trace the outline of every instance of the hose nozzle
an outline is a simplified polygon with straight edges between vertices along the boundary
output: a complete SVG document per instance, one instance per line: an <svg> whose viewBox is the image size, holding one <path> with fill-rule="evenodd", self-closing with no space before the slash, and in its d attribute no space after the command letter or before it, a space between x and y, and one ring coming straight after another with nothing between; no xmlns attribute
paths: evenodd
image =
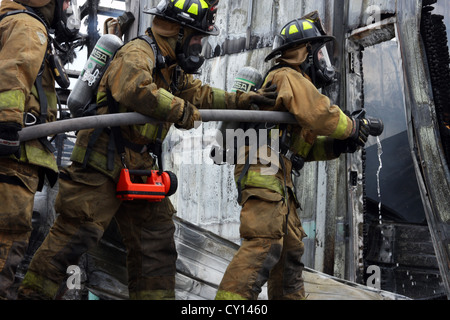
<svg viewBox="0 0 450 320"><path fill-rule="evenodd" d="M369 133L370 135L375 137L379 136L383 133L384 129L384 125L381 119L373 118L368 117L368 118L362 120L369 126Z"/></svg>

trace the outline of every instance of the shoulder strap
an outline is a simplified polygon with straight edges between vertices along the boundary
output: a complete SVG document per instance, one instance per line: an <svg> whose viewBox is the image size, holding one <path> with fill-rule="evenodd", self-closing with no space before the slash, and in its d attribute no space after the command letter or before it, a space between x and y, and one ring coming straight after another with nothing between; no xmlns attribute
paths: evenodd
<svg viewBox="0 0 450 320"><path fill-rule="evenodd" d="M159 69L159 70L164 68L166 64L165 58L162 55L154 39L150 37L147 35L139 35L138 38L147 42L152 49L154 53L156 61L156 68Z"/></svg>
<svg viewBox="0 0 450 320"><path fill-rule="evenodd" d="M146 41L148 45L152 48L155 58L156 65L154 69L154 71L158 72L158 75L169 88L170 86L169 84L160 70L163 69L166 67L166 58L162 55L160 50L155 40L147 35L144 34L137 37L139 39ZM153 33L149 27L148 31L151 35Z"/></svg>

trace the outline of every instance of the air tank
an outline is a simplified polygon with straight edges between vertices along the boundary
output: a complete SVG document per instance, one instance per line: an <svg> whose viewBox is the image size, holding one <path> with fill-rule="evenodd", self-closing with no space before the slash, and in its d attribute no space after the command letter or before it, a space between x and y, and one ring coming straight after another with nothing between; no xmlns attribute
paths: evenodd
<svg viewBox="0 0 450 320"><path fill-rule="evenodd" d="M210 157L216 165L222 165L226 163L235 164L235 157L237 153L235 150L227 155L227 151L231 151L230 148L235 148L234 144L227 143L226 138L227 134L227 130L237 130L240 126L240 122L228 122L224 121L219 126L216 137L216 142L212 147L210 154ZM231 92L235 93L241 91L246 93L257 90L262 86L264 79L260 72L254 68L247 66L240 70L235 79ZM252 109L258 108L256 106Z"/></svg>
<svg viewBox="0 0 450 320"><path fill-rule="evenodd" d="M96 93L100 80L107 68L112 57L118 49L123 45L123 41L118 36L111 34L106 34L100 37L91 53L82 70L73 89L68 98L67 105L73 117L80 117L91 102Z"/></svg>
<svg viewBox="0 0 450 320"><path fill-rule="evenodd" d="M251 91L255 91L260 88L264 80L260 72L254 68L247 66L240 70L235 79L233 87L231 91L233 92L242 91L247 93Z"/></svg>

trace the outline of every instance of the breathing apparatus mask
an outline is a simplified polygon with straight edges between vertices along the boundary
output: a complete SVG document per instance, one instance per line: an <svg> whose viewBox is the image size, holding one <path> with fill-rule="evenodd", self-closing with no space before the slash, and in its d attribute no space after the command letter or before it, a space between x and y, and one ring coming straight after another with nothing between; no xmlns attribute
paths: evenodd
<svg viewBox="0 0 450 320"><path fill-rule="evenodd" d="M55 31L55 38L56 42L60 44L72 42L77 39L79 35L79 31L81 23L79 8L77 4L77 0L71 0L70 6L64 11L64 0L56 0L55 14L54 21L52 27Z"/></svg>
<svg viewBox="0 0 450 320"><path fill-rule="evenodd" d="M304 72L308 75L315 86L319 89L323 88L332 84L335 80L336 71L330 60L327 49L325 44L313 45L307 44L308 52L308 58L301 66Z"/></svg>
<svg viewBox="0 0 450 320"><path fill-rule="evenodd" d="M68 62L72 62L75 56L74 50L78 45L73 42L80 38L79 31L81 24L79 9L77 4L77 0L71 0L68 8L64 8L68 1L60 0L55 0L55 9L53 22L51 26L54 31L54 38L51 42L51 53L48 58L52 71L56 81L60 87L65 89L70 86L70 80L63 66Z"/></svg>
<svg viewBox="0 0 450 320"><path fill-rule="evenodd" d="M175 51L178 65L182 68L185 73L190 74L196 74L205 61L205 57L202 55L203 45L206 40L203 34L198 33L194 32L187 36L183 43L182 39L182 35L185 31L180 30L180 32Z"/></svg>

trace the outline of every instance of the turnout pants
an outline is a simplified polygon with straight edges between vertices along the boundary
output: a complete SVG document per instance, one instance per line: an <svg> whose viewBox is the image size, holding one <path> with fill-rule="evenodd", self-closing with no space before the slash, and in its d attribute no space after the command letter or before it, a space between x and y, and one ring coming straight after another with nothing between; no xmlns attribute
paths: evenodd
<svg viewBox="0 0 450 320"><path fill-rule="evenodd" d="M18 162L8 159L0 159L0 267L0 299L11 299L15 297L15 293L11 292L11 287L14 282L16 270L23 259L28 245L28 241L32 230L32 217L34 202L34 196L38 188L39 182L39 171L38 167Z"/></svg>
<svg viewBox="0 0 450 320"><path fill-rule="evenodd" d="M270 300L295 299L305 299L305 294L302 273L304 265L300 262L304 251L304 245L302 240L306 235L297 214L295 201L290 197L289 210L282 196L269 190L246 189L242 191L244 201L241 213L241 220L240 233L243 241L241 246L229 265L220 284L216 297L217 300L256 300L263 286L267 281L268 287L268 296Z"/></svg>
<svg viewBox="0 0 450 320"><path fill-rule="evenodd" d="M175 279L177 255L174 240L175 227L172 218L175 211L169 199L158 202L139 201L123 202L117 199L115 195L116 185L111 179L92 169L83 169L77 165L73 165L62 172L55 208L58 216L48 235L30 263L29 269L19 290L19 297L25 299L53 299L66 275L68 266L77 265L81 255L97 244L113 217L115 217L127 251L128 286L130 299L175 299Z"/></svg>

